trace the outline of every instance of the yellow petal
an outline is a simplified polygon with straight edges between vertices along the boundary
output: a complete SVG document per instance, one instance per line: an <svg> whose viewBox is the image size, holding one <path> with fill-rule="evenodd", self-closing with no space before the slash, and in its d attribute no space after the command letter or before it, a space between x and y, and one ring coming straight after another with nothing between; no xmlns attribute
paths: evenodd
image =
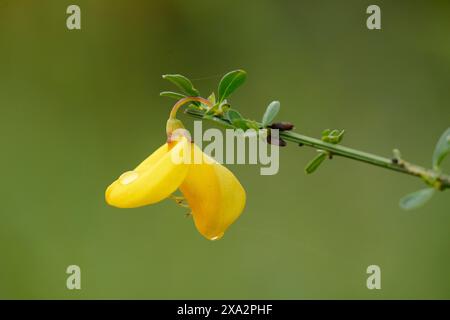
<svg viewBox="0 0 450 320"><path fill-rule="evenodd" d="M193 143L195 150L203 155L203 162L200 164L191 164L189 171L184 181L180 186L180 189L187 201L191 209L196 227L201 234L208 239L213 240L221 238L226 230L240 215L245 207L246 195L244 189L233 173L223 166L216 162L205 154Z"/></svg>
<svg viewBox="0 0 450 320"><path fill-rule="evenodd" d="M105 194L106 202L110 205L121 208L129 208L138 207L155 203L165 199L177 189L185 178L189 168L187 164L174 162L172 157L175 152L181 156L189 142L183 137L179 142L174 142L170 144L164 144L146 159L132 171L125 172L114 182L108 187Z"/></svg>

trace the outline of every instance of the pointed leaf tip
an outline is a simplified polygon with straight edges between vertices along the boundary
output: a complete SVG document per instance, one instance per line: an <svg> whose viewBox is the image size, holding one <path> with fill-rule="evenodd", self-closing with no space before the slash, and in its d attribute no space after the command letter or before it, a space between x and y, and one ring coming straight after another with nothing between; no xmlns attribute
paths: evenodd
<svg viewBox="0 0 450 320"><path fill-rule="evenodd" d="M182 75L178 74L167 74L162 76L162 78L171 82L177 86L182 91L189 96L199 96L199 91L195 88L190 80L186 77Z"/></svg>
<svg viewBox="0 0 450 320"><path fill-rule="evenodd" d="M186 97L187 96L176 92L166 91L162 91L164 92L160 92L160 96L165 97L173 98L174 99L179 100Z"/></svg>
<svg viewBox="0 0 450 320"><path fill-rule="evenodd" d="M434 151L432 160L432 164L435 169L439 168L439 167L441 163L444 159L450 152L450 128L447 128L447 129L441 136L437 143Z"/></svg>
<svg viewBox="0 0 450 320"><path fill-rule="evenodd" d="M280 109L280 102L278 101L272 101L267 107L262 119L262 126L265 127L266 127L274 120Z"/></svg>
<svg viewBox="0 0 450 320"><path fill-rule="evenodd" d="M223 101L229 96L240 86L245 82L247 74L244 70L236 70L230 72L225 75L224 75L219 84L218 91L218 102L222 102Z"/></svg>

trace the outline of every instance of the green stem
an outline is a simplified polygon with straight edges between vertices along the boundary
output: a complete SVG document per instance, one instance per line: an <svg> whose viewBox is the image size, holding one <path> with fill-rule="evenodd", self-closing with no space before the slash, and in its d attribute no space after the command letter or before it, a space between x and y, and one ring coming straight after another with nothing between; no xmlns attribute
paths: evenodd
<svg viewBox="0 0 450 320"><path fill-rule="evenodd" d="M321 140L289 131L280 131L280 137L288 141L326 151L333 155L340 156L359 161L380 167L418 177L422 178L427 184L437 189L442 190L450 188L450 176L445 174L410 163L400 159L392 159L368 153L340 145L328 143ZM206 120L211 120L218 124L227 128L236 129L229 121L221 117L216 116L212 118L206 118ZM192 117L199 119L203 119L204 111L193 109L186 109L185 113Z"/></svg>
<svg viewBox="0 0 450 320"><path fill-rule="evenodd" d="M211 107L211 102L208 100L204 98L200 97L186 97L177 101L172 108L169 117L171 119L176 119L176 115L180 107L187 103L192 102L200 102L210 107Z"/></svg>
<svg viewBox="0 0 450 320"><path fill-rule="evenodd" d="M169 117L166 124L167 142L171 142L173 139L173 133L177 130L183 128L184 130L184 126L181 121L176 118L177 113L180 108L187 103L192 102L199 102L211 108L211 102L208 100L201 97L186 97L177 101L172 108L170 112Z"/></svg>

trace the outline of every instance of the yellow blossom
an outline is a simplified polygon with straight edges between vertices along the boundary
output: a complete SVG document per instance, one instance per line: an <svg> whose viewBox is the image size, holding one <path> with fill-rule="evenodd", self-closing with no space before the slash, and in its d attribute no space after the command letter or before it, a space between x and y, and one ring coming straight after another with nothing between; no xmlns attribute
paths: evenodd
<svg viewBox="0 0 450 320"><path fill-rule="evenodd" d="M124 173L108 187L105 194L106 202L110 205L121 208L131 208L144 206L158 202L169 197L178 189L182 192L191 210L195 225L199 232L208 239L213 240L221 238L227 229L240 215L245 207L246 195L244 189L232 172L202 152L195 144L190 142L188 138L184 137L174 140L171 136L173 129L178 129L181 125L179 121L171 118L168 122L168 143L164 144L133 170ZM202 159L199 164L194 162L194 154L200 154ZM174 156L186 159L189 161L174 161Z"/></svg>

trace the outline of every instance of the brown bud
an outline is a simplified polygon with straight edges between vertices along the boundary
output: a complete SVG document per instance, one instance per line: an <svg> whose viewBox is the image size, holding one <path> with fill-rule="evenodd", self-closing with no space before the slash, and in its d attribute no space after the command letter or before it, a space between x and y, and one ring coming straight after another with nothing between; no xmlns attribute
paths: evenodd
<svg viewBox="0 0 450 320"><path fill-rule="evenodd" d="M267 137L267 141L269 144L276 145L282 147L286 146L286 142L281 138L279 138L271 137L270 135L268 136Z"/></svg>
<svg viewBox="0 0 450 320"><path fill-rule="evenodd" d="M294 125L292 123L288 122L276 122L278 123L273 123L269 126L268 127L273 129L277 129L281 131L288 131L293 129L294 127Z"/></svg>

